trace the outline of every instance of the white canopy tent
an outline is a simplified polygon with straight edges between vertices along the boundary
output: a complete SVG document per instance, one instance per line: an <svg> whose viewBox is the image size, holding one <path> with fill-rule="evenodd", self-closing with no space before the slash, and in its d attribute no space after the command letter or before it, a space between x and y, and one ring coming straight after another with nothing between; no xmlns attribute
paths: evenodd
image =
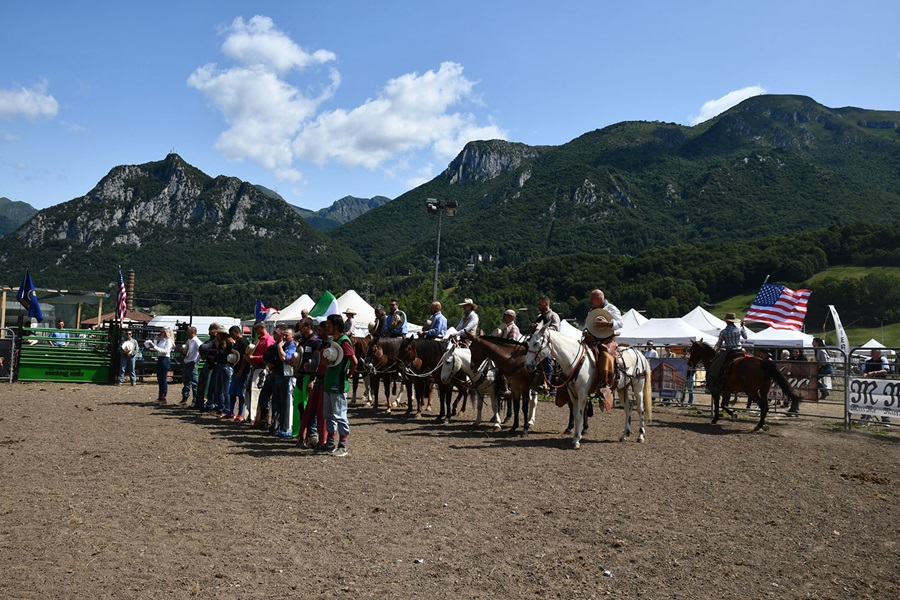
<svg viewBox="0 0 900 600"><path fill-rule="evenodd" d="M752 342L755 347L790 347L813 348L812 344L813 336L799 331L793 330L775 329L770 327L756 333L750 332L748 336L748 341Z"/></svg>
<svg viewBox="0 0 900 600"><path fill-rule="evenodd" d="M688 345L694 340L701 340L711 344L716 344L717 336L712 336L689 324L680 318L657 318L649 320L639 327L631 330L624 330L617 338L618 343L634 345L644 345L648 341L652 341L657 346L668 345Z"/></svg>
<svg viewBox="0 0 900 600"><path fill-rule="evenodd" d="M622 331L630 330L639 327L648 321L649 319L636 310L632 308L622 315L623 326Z"/></svg>
<svg viewBox="0 0 900 600"><path fill-rule="evenodd" d="M561 320L560 325L560 332L567 337L577 340L581 340L582 336L582 331L573 326L572 324L565 320Z"/></svg>
<svg viewBox="0 0 900 600"><path fill-rule="evenodd" d="M882 344L873 338L872 338L859 348L872 349L881 349L884 356L893 356L895 351L889 350Z"/></svg>
<svg viewBox="0 0 900 600"><path fill-rule="evenodd" d="M710 335L718 337L720 331L726 327L727 323L721 319L710 313L700 306L697 307L682 317L685 322Z"/></svg>
<svg viewBox="0 0 900 600"><path fill-rule="evenodd" d="M292 303L280 311L271 313L266 321L271 323L285 321L296 321L302 318L302 310L311 310L315 303L309 295L303 294Z"/></svg>
<svg viewBox="0 0 900 600"><path fill-rule="evenodd" d="M337 305L342 314L346 309L353 309L357 313L354 318L354 332L347 332L359 337L363 337L368 334L368 325L376 319L374 308L365 301L358 293L351 289L336 299Z"/></svg>

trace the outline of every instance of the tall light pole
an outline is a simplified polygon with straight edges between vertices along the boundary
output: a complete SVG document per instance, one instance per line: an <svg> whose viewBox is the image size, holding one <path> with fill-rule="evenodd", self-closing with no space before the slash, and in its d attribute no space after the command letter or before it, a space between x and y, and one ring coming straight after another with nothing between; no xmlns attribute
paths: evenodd
<svg viewBox="0 0 900 600"><path fill-rule="evenodd" d="M437 300L440 247L440 243L442 223L442 218L445 213L450 217L455 216L458 209L458 202L454 200L440 200L429 197L426 201L426 209L429 214L437 214L439 218L437 234L437 243L435 259L435 267L433 291L433 302Z"/></svg>

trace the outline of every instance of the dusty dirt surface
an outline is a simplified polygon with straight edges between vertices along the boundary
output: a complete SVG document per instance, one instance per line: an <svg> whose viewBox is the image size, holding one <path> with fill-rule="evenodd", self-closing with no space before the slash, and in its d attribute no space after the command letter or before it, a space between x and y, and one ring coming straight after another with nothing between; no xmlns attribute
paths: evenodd
<svg viewBox="0 0 900 600"><path fill-rule="evenodd" d="M0 598L338 598L894 598L900 593L900 437L895 429L846 431L817 419L774 419L768 432L752 433L751 419L711 426L704 415L657 406L645 443L617 443L625 418L622 410L595 417L580 450L571 450L563 432L567 412L547 402L539 406L535 432L524 438L471 429L471 415L445 426L352 408L349 457L316 454L262 432L170 405L156 406L154 384L119 387L44 383L0 386L0 452L4 480L0 497Z"/></svg>

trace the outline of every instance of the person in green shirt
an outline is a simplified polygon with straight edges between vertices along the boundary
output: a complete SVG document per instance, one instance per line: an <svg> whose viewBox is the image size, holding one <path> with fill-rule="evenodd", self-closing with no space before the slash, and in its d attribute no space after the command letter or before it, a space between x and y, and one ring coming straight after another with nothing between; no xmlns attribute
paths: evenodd
<svg viewBox="0 0 900 600"><path fill-rule="evenodd" d="M329 315L325 323L325 331L326 339L322 356L327 363L324 381L324 409L329 441L323 450L330 451L336 456L344 456L348 454L347 441L350 429L348 420L346 395L349 391L349 383L355 371L358 360L354 353L352 341L344 332L344 322L339 314ZM338 442L334 447L335 434L337 434Z"/></svg>

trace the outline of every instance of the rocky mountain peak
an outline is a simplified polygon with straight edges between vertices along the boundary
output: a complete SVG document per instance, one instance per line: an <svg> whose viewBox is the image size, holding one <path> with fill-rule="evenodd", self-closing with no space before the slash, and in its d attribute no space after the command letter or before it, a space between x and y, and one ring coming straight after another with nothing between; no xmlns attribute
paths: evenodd
<svg viewBox="0 0 900 600"><path fill-rule="evenodd" d="M502 140L470 141L462 151L450 164L442 175L450 184L470 182L482 182L491 180L504 173L515 170L525 161L539 156L541 152L540 148L518 143L507 142Z"/></svg>

